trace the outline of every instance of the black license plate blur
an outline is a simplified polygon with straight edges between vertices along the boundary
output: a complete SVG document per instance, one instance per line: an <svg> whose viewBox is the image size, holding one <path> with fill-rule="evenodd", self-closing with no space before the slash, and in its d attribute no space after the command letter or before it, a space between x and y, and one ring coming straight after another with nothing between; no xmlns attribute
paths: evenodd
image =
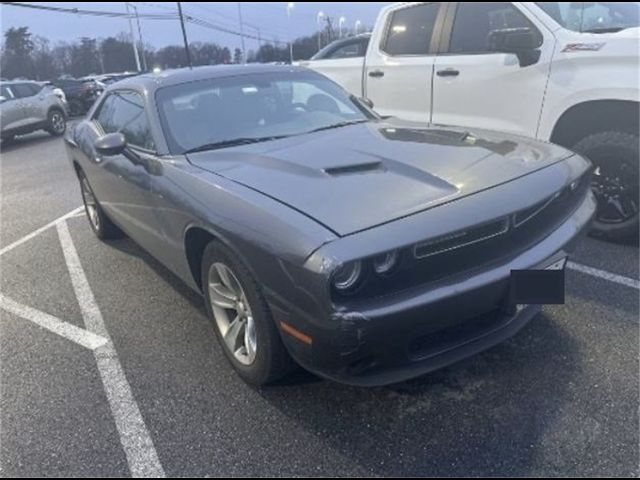
<svg viewBox="0 0 640 480"><path fill-rule="evenodd" d="M549 304L565 304L565 269L559 269L557 270L511 270L510 301L511 304L532 304L536 305Z"/></svg>

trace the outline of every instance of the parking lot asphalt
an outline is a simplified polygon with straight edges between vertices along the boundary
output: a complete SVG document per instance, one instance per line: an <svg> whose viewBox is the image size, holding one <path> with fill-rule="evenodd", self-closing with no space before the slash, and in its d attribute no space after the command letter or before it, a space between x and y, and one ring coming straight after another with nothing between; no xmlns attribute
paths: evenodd
<svg viewBox="0 0 640 480"><path fill-rule="evenodd" d="M448 368L411 381L387 387L367 389L338 385L301 371L277 385L258 389L247 386L235 375L218 346L198 295L183 286L172 274L128 239L105 244L94 238L84 217L75 215L41 229L80 206L80 193L60 139L34 133L2 148L0 159L0 467L2 476L126 476L131 474L179 476L272 475L319 475L534 476L557 475L594 476L638 476L639 329L638 245L614 245L586 238L572 261L619 277L627 283L573 270L567 272L567 305L548 307L514 338L486 352Z"/></svg>

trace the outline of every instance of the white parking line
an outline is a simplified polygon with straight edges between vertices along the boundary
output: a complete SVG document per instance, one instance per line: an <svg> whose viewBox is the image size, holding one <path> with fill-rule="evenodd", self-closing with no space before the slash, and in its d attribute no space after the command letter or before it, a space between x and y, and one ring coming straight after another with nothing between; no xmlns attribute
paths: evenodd
<svg viewBox="0 0 640 480"><path fill-rule="evenodd" d="M572 262L568 262L567 267L570 269L615 283L640 290L640 281L632 278L623 276L588 266Z"/></svg>
<svg viewBox="0 0 640 480"><path fill-rule="evenodd" d="M81 206L41 227L35 230L27 235L4 247L0 249L0 256L4 254L27 241L36 236L55 225L59 222L71 217L75 215L81 211L85 207Z"/></svg>
<svg viewBox="0 0 640 480"><path fill-rule="evenodd" d="M19 317L30 321L64 338L91 350L94 350L106 344L108 340L99 335L63 321L56 317L41 311L19 303L0 293L0 308Z"/></svg>
<svg viewBox="0 0 640 480"><path fill-rule="evenodd" d="M94 355L112 413L120 436L120 440L126 456L132 477L164 477L165 473L159 460L153 443L118 358L117 354L104 323L103 318L81 264L66 221L62 220L56 225L63 252L74 289L87 329L107 339L108 343L94 351Z"/></svg>

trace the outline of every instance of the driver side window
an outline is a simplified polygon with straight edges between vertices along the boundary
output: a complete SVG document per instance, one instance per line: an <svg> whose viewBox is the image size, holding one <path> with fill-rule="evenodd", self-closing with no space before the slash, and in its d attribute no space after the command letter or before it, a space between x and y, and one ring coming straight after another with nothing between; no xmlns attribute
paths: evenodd
<svg viewBox="0 0 640 480"><path fill-rule="evenodd" d="M147 118L142 97L138 93L127 91L115 91L108 96L103 103L95 119L100 125L105 133L114 133L119 132L123 133L129 144L149 150L154 150L155 148Z"/></svg>

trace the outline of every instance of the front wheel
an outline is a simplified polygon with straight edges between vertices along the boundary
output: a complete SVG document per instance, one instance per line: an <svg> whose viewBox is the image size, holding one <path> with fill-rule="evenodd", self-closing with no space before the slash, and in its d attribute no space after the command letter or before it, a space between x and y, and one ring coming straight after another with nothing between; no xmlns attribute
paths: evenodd
<svg viewBox="0 0 640 480"><path fill-rule="evenodd" d="M98 202L84 173L81 170L78 175L85 211L91 228L97 237L102 240L116 239L124 236L123 232L109 219Z"/></svg>
<svg viewBox="0 0 640 480"><path fill-rule="evenodd" d="M293 363L283 344L271 315L270 311L257 283L246 266L229 248L217 241L213 241L205 249L202 260L202 282L204 293L206 310L213 324L213 328L225 355L236 371L247 383L255 385L264 385L284 376L292 369Z"/></svg>
<svg viewBox="0 0 640 480"><path fill-rule="evenodd" d="M639 181L638 177L640 168L639 139L637 135L619 132L600 132L587 136L574 145L573 150L587 157L594 165L594 173L592 181L592 189L598 202L598 207L591 234L612 241L622 241L637 238L639 225Z"/></svg>
<svg viewBox="0 0 640 480"><path fill-rule="evenodd" d="M57 110L51 110L48 115L47 121L47 125L46 129L51 135L56 136L60 136L64 134L66 130L66 120L65 116L61 111Z"/></svg>

